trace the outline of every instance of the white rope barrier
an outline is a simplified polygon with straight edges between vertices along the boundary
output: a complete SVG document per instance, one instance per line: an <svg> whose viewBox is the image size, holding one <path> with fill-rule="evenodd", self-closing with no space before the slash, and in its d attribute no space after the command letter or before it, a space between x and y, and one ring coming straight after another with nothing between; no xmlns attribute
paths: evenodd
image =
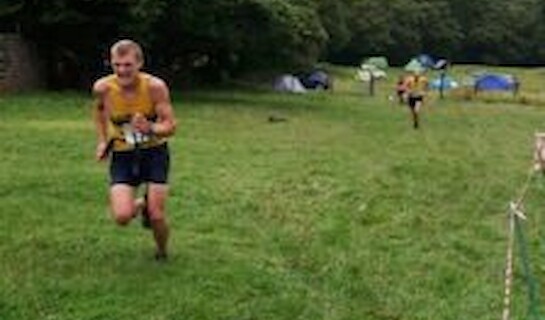
<svg viewBox="0 0 545 320"><path fill-rule="evenodd" d="M528 192L529 186L534 176L538 170L533 166L527 177L526 183L522 188L516 201L511 201L509 205L508 216L508 240L506 256L505 279L504 286L505 284L502 318L502 320L510 320L510 314L512 298L513 270L513 260L515 224L515 219L521 219L526 220L526 216L522 209L523 202Z"/></svg>

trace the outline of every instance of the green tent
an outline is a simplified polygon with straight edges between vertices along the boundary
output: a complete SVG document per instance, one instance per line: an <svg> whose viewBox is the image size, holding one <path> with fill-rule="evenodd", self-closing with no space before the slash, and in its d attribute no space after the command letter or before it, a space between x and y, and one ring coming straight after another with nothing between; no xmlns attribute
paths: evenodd
<svg viewBox="0 0 545 320"><path fill-rule="evenodd" d="M383 56L377 56L373 57L369 57L365 59L362 63L363 64L376 66L378 68L383 70L389 67L389 64L387 58Z"/></svg>
<svg viewBox="0 0 545 320"><path fill-rule="evenodd" d="M424 72L427 69L415 58L413 58L406 64L404 68L406 71L420 73Z"/></svg>

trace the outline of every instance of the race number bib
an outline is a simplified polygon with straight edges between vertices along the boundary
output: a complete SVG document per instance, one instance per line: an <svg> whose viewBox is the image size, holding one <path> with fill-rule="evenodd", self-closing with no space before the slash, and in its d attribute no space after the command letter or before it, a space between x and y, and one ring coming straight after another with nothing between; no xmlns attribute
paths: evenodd
<svg viewBox="0 0 545 320"><path fill-rule="evenodd" d="M150 136L142 133L136 132L134 131L133 127L129 124L124 124L122 127L122 132L126 143L132 146L150 141Z"/></svg>

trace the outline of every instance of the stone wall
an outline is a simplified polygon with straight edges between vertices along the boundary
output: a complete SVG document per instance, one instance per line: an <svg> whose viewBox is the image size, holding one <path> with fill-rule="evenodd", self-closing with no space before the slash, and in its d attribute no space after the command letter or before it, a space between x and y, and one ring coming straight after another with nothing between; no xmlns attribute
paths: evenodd
<svg viewBox="0 0 545 320"><path fill-rule="evenodd" d="M43 73L41 63L38 55L33 45L23 39L20 35L12 33L0 33L0 92L9 92L25 90L31 90L44 87Z"/></svg>

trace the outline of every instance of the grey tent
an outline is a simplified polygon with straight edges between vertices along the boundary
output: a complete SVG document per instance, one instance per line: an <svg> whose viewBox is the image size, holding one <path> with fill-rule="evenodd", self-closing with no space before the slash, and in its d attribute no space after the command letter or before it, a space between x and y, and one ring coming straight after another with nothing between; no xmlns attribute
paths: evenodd
<svg viewBox="0 0 545 320"><path fill-rule="evenodd" d="M274 83L274 89L277 91L284 92L301 93L305 93L306 91L305 87L303 86L298 78L294 76L289 74L285 74L277 78Z"/></svg>

